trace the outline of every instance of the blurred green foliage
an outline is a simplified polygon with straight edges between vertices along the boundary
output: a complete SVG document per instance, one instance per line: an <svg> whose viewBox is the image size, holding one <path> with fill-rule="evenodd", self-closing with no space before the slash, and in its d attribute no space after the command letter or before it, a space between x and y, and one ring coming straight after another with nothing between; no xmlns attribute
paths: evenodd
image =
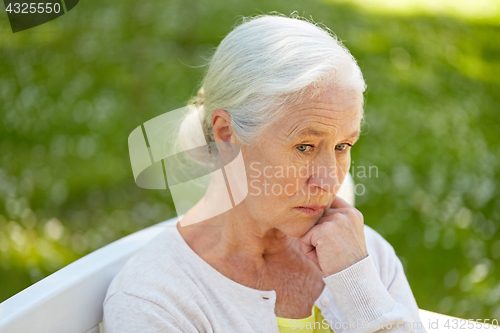
<svg viewBox="0 0 500 333"><path fill-rule="evenodd" d="M0 302L80 257L130 233L175 216L169 191L142 190L134 184L128 155L127 136L134 128L155 116L182 106L196 91L204 71L204 60L230 30L240 16L277 11L288 14L295 10L330 27L358 59L368 85L365 107L367 124L352 154L355 181L364 186L365 193L357 198L357 205L364 214L366 223L376 229L392 244L403 261L408 278L420 307L464 318L500 318L500 200L499 196L500 76L500 22L463 21L445 16L405 16L374 14L350 5L311 1L266 1L240 2L225 0L198 2L191 0L105 1L84 1L63 17L27 31L12 34L5 14L0 15L0 150ZM369 178L355 172L362 167L377 166L378 173Z"/></svg>

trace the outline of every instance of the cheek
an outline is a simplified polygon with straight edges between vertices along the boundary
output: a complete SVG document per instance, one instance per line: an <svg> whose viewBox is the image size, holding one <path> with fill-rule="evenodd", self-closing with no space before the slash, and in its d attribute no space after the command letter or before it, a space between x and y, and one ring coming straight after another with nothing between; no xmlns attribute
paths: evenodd
<svg viewBox="0 0 500 333"><path fill-rule="evenodd" d="M337 177L339 180L341 184L349 171L351 162L350 153L350 151L337 159Z"/></svg>
<svg viewBox="0 0 500 333"><path fill-rule="evenodd" d="M276 208L276 202L285 200L297 194L307 181L308 170L305 168L300 169L278 165L271 166L253 163L247 173L247 177L249 186L249 194L253 196L253 200L256 200L265 205L270 205Z"/></svg>

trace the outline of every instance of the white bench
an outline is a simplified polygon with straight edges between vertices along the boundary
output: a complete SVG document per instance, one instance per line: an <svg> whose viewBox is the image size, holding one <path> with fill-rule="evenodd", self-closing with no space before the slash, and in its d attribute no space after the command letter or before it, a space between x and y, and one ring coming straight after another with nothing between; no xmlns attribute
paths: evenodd
<svg viewBox="0 0 500 333"><path fill-rule="evenodd" d="M65 267L17 294L0 304L0 333L103 333L102 323L102 305L108 286L113 278L120 270L128 259L165 228L174 227L179 218L176 217L125 237L97 250ZM454 318L423 310L420 310L421 320L428 332L437 332L450 330L428 330L429 321L439 320L441 329L447 319ZM354 206L354 189L352 178L348 177L339 194L347 201Z"/></svg>
<svg viewBox="0 0 500 333"><path fill-rule="evenodd" d="M124 265L126 261L154 237L168 226L175 226L177 217L125 237L95 251L74 262L24 290L0 304L0 333L96 333L100 332L99 324L102 320L102 304L108 287L111 281Z"/></svg>

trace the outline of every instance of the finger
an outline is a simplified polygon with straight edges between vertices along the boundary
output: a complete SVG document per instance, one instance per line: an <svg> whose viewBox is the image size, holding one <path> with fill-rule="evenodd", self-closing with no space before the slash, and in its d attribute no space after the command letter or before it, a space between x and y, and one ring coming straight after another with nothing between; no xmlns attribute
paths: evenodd
<svg viewBox="0 0 500 333"><path fill-rule="evenodd" d="M308 235L308 237L304 237L307 235L305 235L299 238L299 242L301 249L305 256L309 259L317 266L320 271L322 271L322 270L319 264L319 257L318 259L316 248L311 244L312 238L311 240L311 235Z"/></svg>
<svg viewBox="0 0 500 333"><path fill-rule="evenodd" d="M336 196L333 201L330 207L335 209L336 208L351 208L354 206L352 206L344 200L339 196Z"/></svg>
<svg viewBox="0 0 500 333"><path fill-rule="evenodd" d="M344 213L343 215L341 212L332 212L328 214L319 219L317 223L314 225L316 226L320 225L324 223L331 222L336 223L334 222L339 221L346 217ZM339 214L336 216L334 215Z"/></svg>
<svg viewBox="0 0 500 333"><path fill-rule="evenodd" d="M301 242L300 244L302 252L303 252L306 257L312 260L312 261L316 263L318 260L316 251L315 247L309 244L306 244Z"/></svg>
<svg viewBox="0 0 500 333"><path fill-rule="evenodd" d="M329 216L334 214L336 213L347 214L350 208L329 208L327 209L326 209L323 215L323 217Z"/></svg>
<svg viewBox="0 0 500 333"><path fill-rule="evenodd" d="M316 255L315 259L311 259L310 257L311 262L312 260L313 262L317 267L320 271L323 271L319 263L319 261Z"/></svg>
<svg viewBox="0 0 500 333"><path fill-rule="evenodd" d="M325 222L331 221L335 221L341 219L343 216L349 220L353 220L353 216L356 219L352 221L359 220L363 225L364 223L364 218L361 212L355 208L351 208L343 208L329 209L325 212L321 218L316 224L316 225L321 224ZM334 217L335 214L339 214L338 217Z"/></svg>
<svg viewBox="0 0 500 333"><path fill-rule="evenodd" d="M299 240L300 246L304 254L306 254L315 249L315 247L312 243L312 239L313 233L311 228L308 232L299 238Z"/></svg>

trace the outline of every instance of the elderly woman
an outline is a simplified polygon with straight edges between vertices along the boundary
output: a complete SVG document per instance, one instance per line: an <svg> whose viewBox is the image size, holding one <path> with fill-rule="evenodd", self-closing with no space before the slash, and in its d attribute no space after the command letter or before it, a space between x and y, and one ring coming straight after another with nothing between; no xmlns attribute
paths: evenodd
<svg viewBox="0 0 500 333"><path fill-rule="evenodd" d="M350 150L359 138L363 109L364 80L354 58L328 30L298 18L263 15L245 21L224 38L212 58L200 92L198 107L206 137L211 141L240 146L250 190L248 195L231 209L200 222L189 219L202 215L203 206L196 205L182 217L183 227L169 228L152 241L123 268L110 285L104 305L104 325L106 333L149 332L326 332L425 332L419 318L417 305L400 262L391 245L365 224L362 214L336 195L350 167ZM301 172L285 172L293 169Z"/></svg>

